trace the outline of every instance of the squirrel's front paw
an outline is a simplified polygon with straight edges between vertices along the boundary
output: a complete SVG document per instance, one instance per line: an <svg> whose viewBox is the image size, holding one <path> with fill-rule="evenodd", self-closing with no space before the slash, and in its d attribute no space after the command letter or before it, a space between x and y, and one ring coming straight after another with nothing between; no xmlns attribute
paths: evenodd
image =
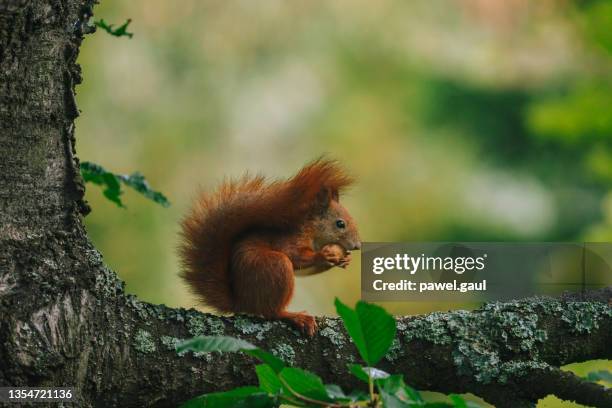
<svg viewBox="0 0 612 408"><path fill-rule="evenodd" d="M351 260L351 256L349 252L345 251L343 247L337 244L329 244L322 247L320 251L321 256L325 264L330 267L337 266L344 268L349 264Z"/></svg>
<svg viewBox="0 0 612 408"><path fill-rule="evenodd" d="M338 267L345 268L349 265L352 258L350 253L346 253L340 260L340 263L337 265L340 266Z"/></svg>

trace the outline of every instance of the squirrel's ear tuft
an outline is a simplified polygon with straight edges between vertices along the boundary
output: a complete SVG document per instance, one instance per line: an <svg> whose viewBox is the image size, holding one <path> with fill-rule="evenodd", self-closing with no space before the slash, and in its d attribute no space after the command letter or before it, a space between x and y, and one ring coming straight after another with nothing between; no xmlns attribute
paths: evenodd
<svg viewBox="0 0 612 408"><path fill-rule="evenodd" d="M337 189L330 189L330 196L331 200L336 201L334 202L339 202L339 190Z"/></svg>
<svg viewBox="0 0 612 408"><path fill-rule="evenodd" d="M331 199L331 192L329 188L323 187L318 193L316 199L316 205L317 210L322 211L326 210L329 206Z"/></svg>
<svg viewBox="0 0 612 408"><path fill-rule="evenodd" d="M328 209L330 205L331 201L339 202L339 192L337 189L333 189L329 187L323 187L317 195L316 204L316 208L320 211L324 211Z"/></svg>
<svg viewBox="0 0 612 408"><path fill-rule="evenodd" d="M332 200L339 203L339 194L347 187L353 183L353 178L347 174L337 161L324 158L319 158L305 166L289 181L298 194L303 194L305 198L303 201L312 204L314 200L315 211L327 210Z"/></svg>

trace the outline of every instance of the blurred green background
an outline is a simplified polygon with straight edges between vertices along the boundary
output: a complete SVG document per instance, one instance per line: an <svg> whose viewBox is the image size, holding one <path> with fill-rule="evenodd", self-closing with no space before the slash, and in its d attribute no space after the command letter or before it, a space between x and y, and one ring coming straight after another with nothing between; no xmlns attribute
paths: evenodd
<svg viewBox="0 0 612 408"><path fill-rule="evenodd" d="M177 243L178 224L198 189L211 189L226 176L240 176L246 169L284 178L323 152L341 160L360 181L343 200L359 224L363 241L582 241L609 241L612 234L612 1L507 0L501 3L485 0L430 1L359 0L330 2L154 0L104 1L95 9L96 17L119 25L131 17L134 39L112 37L101 30L85 39L80 58L85 82L77 88L78 104L83 113L77 122L79 158L96 162L117 173L143 172L153 187L166 194L173 204L167 210L130 191L124 196L125 210L106 200L97 186L88 185L87 198L94 210L85 220L91 236L110 266L126 281L128 291L148 301L195 308L196 302L178 277ZM350 304L359 298L359 263L357 258L350 268L299 279L292 309L332 315L335 295ZM452 308L457 305L412 303L387 305L395 313L413 313ZM546 406L563 406L551 399Z"/></svg>

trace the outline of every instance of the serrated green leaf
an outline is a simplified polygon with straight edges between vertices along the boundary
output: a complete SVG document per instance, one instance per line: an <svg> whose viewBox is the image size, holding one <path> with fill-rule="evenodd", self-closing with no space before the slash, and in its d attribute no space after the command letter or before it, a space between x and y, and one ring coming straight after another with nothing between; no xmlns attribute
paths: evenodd
<svg viewBox="0 0 612 408"><path fill-rule="evenodd" d="M374 365L386 354L394 339L396 330L395 319L381 307L361 301L358 302L354 310L343 304L337 297L335 303L337 312L341 317L348 332L351 337L364 361L370 366Z"/></svg>
<svg viewBox="0 0 612 408"><path fill-rule="evenodd" d="M181 405L181 408L216 408L220 407L229 408L266 408L275 406L274 399L258 387L248 386L234 389L230 391L207 394L197 397Z"/></svg>
<svg viewBox="0 0 612 408"><path fill-rule="evenodd" d="M361 327L361 323L357 314L356 311L343 304L337 297L335 300L335 304L338 315L342 318L344 324L349 334L356 346L363 359L369 364L369 358L366 345L365 335Z"/></svg>
<svg viewBox="0 0 612 408"><path fill-rule="evenodd" d="M297 394L319 401L328 402L332 401L321 379L314 374L298 368L286 367L280 372L279 376L284 387L286 387L288 392L292 394L298 393Z"/></svg>
<svg viewBox="0 0 612 408"><path fill-rule="evenodd" d="M385 309L379 306L360 301L356 304L356 311L359 317L361 324L361 328L364 333L368 350L368 355L370 359L370 365L372 366L382 359L389 349L395 337L396 329L396 322L393 316L388 313Z"/></svg>
<svg viewBox="0 0 612 408"><path fill-rule="evenodd" d="M80 172L85 182L90 182L102 186L104 196L121 207L125 207L120 198L123 193L121 187L121 183L134 189L141 194L166 208L171 204L166 197L161 193L150 188L150 187L143 175L137 172L129 176L117 174L108 171L101 166L97 164L89 162L82 162L80 165Z"/></svg>
<svg viewBox="0 0 612 408"><path fill-rule="evenodd" d="M258 378L259 383L259 387L265 391L271 394L279 394L282 389L282 384L280 380L275 372L269 365L265 364L261 364L256 366L256 374Z"/></svg>
<svg viewBox="0 0 612 408"><path fill-rule="evenodd" d="M177 345L176 349L179 354L189 351L198 352L243 352L260 360L272 368L274 372L279 373L285 366L284 362L270 353L260 349L254 345L244 340L226 336L198 336L185 341Z"/></svg>
<svg viewBox="0 0 612 408"><path fill-rule="evenodd" d="M256 349L256 346L246 341L228 336L198 336L185 341L177 345L176 349L178 353L182 353L186 351L201 352L211 352L215 351L222 352L234 352L251 350Z"/></svg>
<svg viewBox="0 0 612 408"><path fill-rule="evenodd" d="M372 367L364 367L360 365L356 364L349 364L349 370L354 376L363 381L367 383L369 382L369 378L372 378L373 380L382 379L386 378L390 376L390 374L382 370Z"/></svg>

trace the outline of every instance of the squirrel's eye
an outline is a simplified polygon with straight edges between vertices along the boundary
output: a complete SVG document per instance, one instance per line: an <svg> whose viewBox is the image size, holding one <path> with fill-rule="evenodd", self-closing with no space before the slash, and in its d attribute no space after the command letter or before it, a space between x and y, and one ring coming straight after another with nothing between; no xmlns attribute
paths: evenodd
<svg viewBox="0 0 612 408"><path fill-rule="evenodd" d="M345 221L341 219L340 219L336 221L336 226L339 228L345 228L346 226Z"/></svg>

